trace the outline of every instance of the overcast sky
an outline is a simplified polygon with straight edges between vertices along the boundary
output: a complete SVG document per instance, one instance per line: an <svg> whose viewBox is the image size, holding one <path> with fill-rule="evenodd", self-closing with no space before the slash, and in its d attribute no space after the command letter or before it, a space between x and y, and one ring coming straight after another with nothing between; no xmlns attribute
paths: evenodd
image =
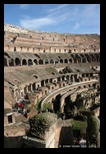
<svg viewBox="0 0 106 154"><path fill-rule="evenodd" d="M49 32L69 33L76 34L87 34L93 33L100 34L100 4L4 4L4 23L20 26L20 27L25 28L36 30L39 30Z"/></svg>

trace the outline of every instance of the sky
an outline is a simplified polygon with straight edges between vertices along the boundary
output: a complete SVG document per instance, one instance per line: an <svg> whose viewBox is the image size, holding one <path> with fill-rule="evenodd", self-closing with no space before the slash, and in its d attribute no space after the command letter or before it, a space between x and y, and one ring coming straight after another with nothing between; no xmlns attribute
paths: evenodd
<svg viewBox="0 0 106 154"><path fill-rule="evenodd" d="M40 30L46 32L51 32L77 34L99 34L100 36L100 4L4 4L4 23L18 26L22 28L25 28L33 30Z"/></svg>

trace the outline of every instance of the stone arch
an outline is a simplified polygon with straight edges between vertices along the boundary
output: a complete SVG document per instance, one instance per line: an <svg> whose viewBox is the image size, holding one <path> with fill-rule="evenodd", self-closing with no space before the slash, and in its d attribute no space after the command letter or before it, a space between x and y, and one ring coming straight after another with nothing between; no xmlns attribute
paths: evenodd
<svg viewBox="0 0 106 154"><path fill-rule="evenodd" d="M49 63L48 59L45 59L45 64L48 64Z"/></svg>
<svg viewBox="0 0 106 154"><path fill-rule="evenodd" d="M39 61L39 64L43 64L43 60L41 58Z"/></svg>
<svg viewBox="0 0 106 154"><path fill-rule="evenodd" d="M60 63L63 63L63 59L60 59Z"/></svg>
<svg viewBox="0 0 106 154"><path fill-rule="evenodd" d="M87 54L85 54L85 55L87 59L87 61L91 63L91 59L89 55Z"/></svg>
<svg viewBox="0 0 106 154"><path fill-rule="evenodd" d="M100 58L98 54L94 54L96 58L96 61L99 62L100 62Z"/></svg>
<svg viewBox="0 0 106 154"><path fill-rule="evenodd" d="M16 47L14 47L14 51L16 51Z"/></svg>
<svg viewBox="0 0 106 154"><path fill-rule="evenodd" d="M50 64L53 64L54 62L54 60L52 59L50 59Z"/></svg>
<svg viewBox="0 0 106 154"><path fill-rule="evenodd" d="M77 59L74 54L71 54L72 59L73 57L73 62L76 63L77 63Z"/></svg>
<svg viewBox="0 0 106 154"><path fill-rule="evenodd" d="M28 59L28 65L33 65L33 63L31 59Z"/></svg>
<svg viewBox="0 0 106 154"><path fill-rule="evenodd" d="M22 65L27 65L27 63L26 59L23 59L22 61Z"/></svg>
<svg viewBox="0 0 106 154"><path fill-rule="evenodd" d="M19 58L16 57L15 60L15 64L16 66L20 66L21 63Z"/></svg>
<svg viewBox="0 0 106 154"><path fill-rule="evenodd" d="M82 54L80 54L82 58L82 63L86 63L86 59L84 55Z"/></svg>
<svg viewBox="0 0 106 154"><path fill-rule="evenodd" d="M72 63L72 59L69 59L69 62Z"/></svg>
<svg viewBox="0 0 106 154"><path fill-rule="evenodd" d="M92 54L90 54L91 57L93 62L96 62L96 59L94 55Z"/></svg>
<svg viewBox="0 0 106 154"><path fill-rule="evenodd" d="M81 57L77 54L75 54L76 60L77 58L78 63L81 63Z"/></svg>
<svg viewBox="0 0 106 154"><path fill-rule="evenodd" d="M81 89L83 87L79 86L78 87L77 89Z"/></svg>
<svg viewBox="0 0 106 154"><path fill-rule="evenodd" d="M77 60L74 56L73 61L74 59L74 63L77 63Z"/></svg>
<svg viewBox="0 0 106 154"><path fill-rule="evenodd" d="M86 88L86 85L83 85L83 88Z"/></svg>
<svg viewBox="0 0 106 154"><path fill-rule="evenodd" d="M4 56L4 66L9 66L7 64L7 60Z"/></svg>
<svg viewBox="0 0 106 154"><path fill-rule="evenodd" d="M34 59L34 62L37 66L38 63L36 59Z"/></svg>
<svg viewBox="0 0 106 154"><path fill-rule="evenodd" d="M9 62L9 66L14 66L14 60L12 58Z"/></svg>
<svg viewBox="0 0 106 154"><path fill-rule="evenodd" d="M69 53L72 53L71 49L70 51L69 49Z"/></svg>
<svg viewBox="0 0 106 154"><path fill-rule="evenodd" d="M64 59L64 63L68 63L68 60L66 59Z"/></svg>

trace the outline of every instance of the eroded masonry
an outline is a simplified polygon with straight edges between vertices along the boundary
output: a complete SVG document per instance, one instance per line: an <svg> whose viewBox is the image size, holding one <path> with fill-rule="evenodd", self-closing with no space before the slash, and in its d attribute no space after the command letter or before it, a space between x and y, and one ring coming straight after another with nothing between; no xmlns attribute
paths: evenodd
<svg viewBox="0 0 106 154"><path fill-rule="evenodd" d="M22 147L48 148L52 147L53 148L61 147L63 145L70 145L68 144L74 145L74 138L77 136L73 132L73 124L72 117L76 115L81 115L85 111L94 111L94 115L99 118L100 114L100 36L96 34L88 34L82 35L51 33L39 31L34 31L20 28L20 27L4 24L4 137L5 147L10 147L14 148L18 147ZM35 128L35 133L32 132L31 125L32 119L41 114L41 119L45 117L48 127L44 126L42 119L40 124L36 122L35 124L41 125L44 130L39 129ZM28 137L27 133L30 129L30 134ZM85 130L82 135L86 134ZM84 111L81 109L84 108Z"/></svg>

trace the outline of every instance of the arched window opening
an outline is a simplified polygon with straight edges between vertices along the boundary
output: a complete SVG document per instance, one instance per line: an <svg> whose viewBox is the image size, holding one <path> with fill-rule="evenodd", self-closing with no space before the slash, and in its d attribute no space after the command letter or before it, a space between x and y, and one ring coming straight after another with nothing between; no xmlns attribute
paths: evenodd
<svg viewBox="0 0 106 154"><path fill-rule="evenodd" d="M71 49L70 51L69 49L69 53L72 53Z"/></svg>
<svg viewBox="0 0 106 154"><path fill-rule="evenodd" d="M27 63L25 59L22 60L22 65L27 65Z"/></svg>
<svg viewBox="0 0 106 154"><path fill-rule="evenodd" d="M16 66L20 66L21 62L20 64L20 59L18 58L16 58L15 61Z"/></svg>
<svg viewBox="0 0 106 154"><path fill-rule="evenodd" d="M14 60L12 58L9 62L9 66L14 66Z"/></svg>
<svg viewBox="0 0 106 154"><path fill-rule="evenodd" d="M60 59L60 63L63 63L63 59Z"/></svg>
<svg viewBox="0 0 106 154"><path fill-rule="evenodd" d="M54 60L52 59L50 59L50 64L53 64L54 62Z"/></svg>
<svg viewBox="0 0 106 154"><path fill-rule="evenodd" d="M34 59L34 63L37 65L38 64L36 59Z"/></svg>
<svg viewBox="0 0 106 154"><path fill-rule="evenodd" d="M16 47L14 47L14 51L16 51Z"/></svg>
<svg viewBox="0 0 106 154"><path fill-rule="evenodd" d="M68 63L68 60L66 59L65 58L64 63Z"/></svg>
<svg viewBox="0 0 106 154"><path fill-rule="evenodd" d="M43 60L41 58L39 61L39 64L43 64Z"/></svg>
<svg viewBox="0 0 106 154"><path fill-rule="evenodd" d="M45 64L48 64L49 63L47 58L46 60L45 58Z"/></svg>
<svg viewBox="0 0 106 154"><path fill-rule="evenodd" d="M28 60L28 65L31 66L29 65L33 65L33 63L31 59Z"/></svg>

